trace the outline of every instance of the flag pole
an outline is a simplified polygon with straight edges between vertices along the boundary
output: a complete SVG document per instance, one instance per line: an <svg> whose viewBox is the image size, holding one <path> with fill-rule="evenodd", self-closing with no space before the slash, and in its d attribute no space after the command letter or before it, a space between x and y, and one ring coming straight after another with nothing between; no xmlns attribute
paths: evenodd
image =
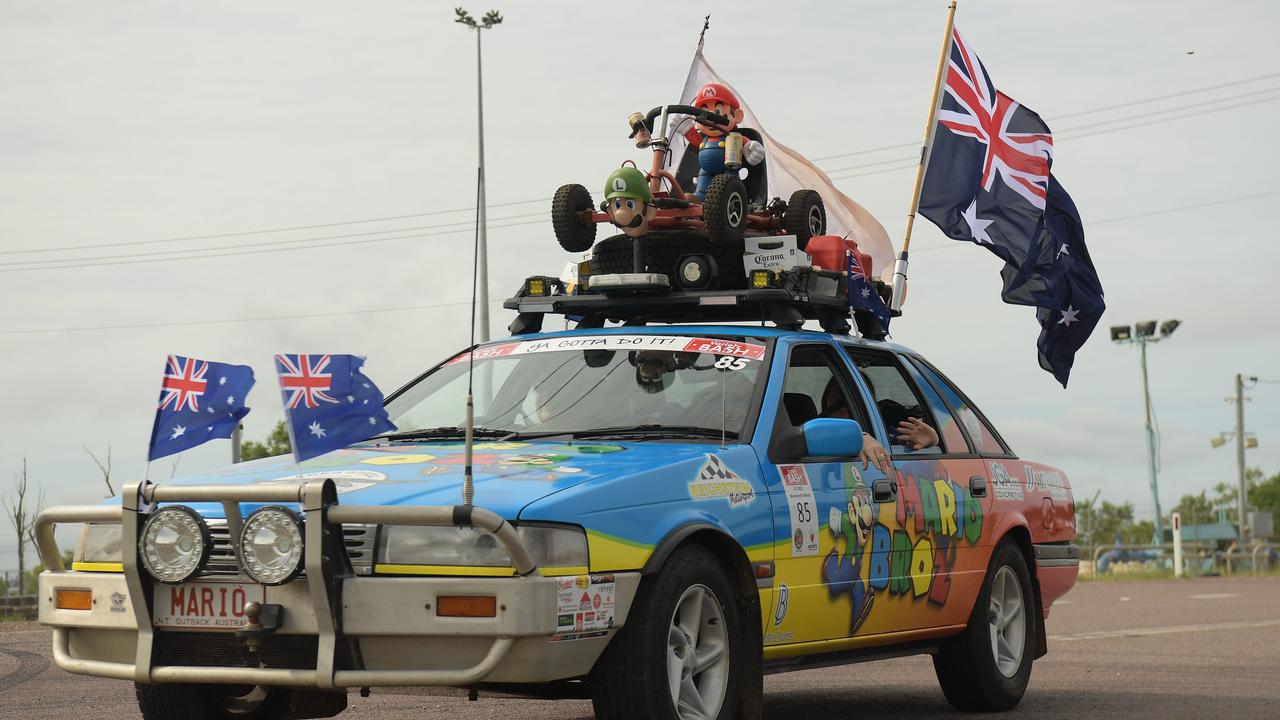
<svg viewBox="0 0 1280 720"><path fill-rule="evenodd" d="M923 140L907 217L902 248L894 267L890 309L896 312L901 310L908 265L908 253L914 222L918 207L924 177L933 141L936 117L941 105L942 89L952 44L954 21L957 4L955 0L949 3L946 26L930 103L930 109L925 127Z"/></svg>

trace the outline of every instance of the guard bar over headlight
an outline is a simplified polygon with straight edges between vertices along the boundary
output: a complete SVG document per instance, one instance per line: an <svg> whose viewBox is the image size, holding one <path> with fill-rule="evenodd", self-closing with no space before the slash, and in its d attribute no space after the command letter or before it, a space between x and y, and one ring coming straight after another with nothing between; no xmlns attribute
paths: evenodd
<svg viewBox="0 0 1280 720"><path fill-rule="evenodd" d="M494 536L474 528L430 526L389 526L382 526L377 558L380 564L397 565L479 567L510 567L512 562L507 552ZM522 524L517 527L517 533L538 565L542 567L589 567L587 539L584 530L575 526L544 524Z"/></svg>

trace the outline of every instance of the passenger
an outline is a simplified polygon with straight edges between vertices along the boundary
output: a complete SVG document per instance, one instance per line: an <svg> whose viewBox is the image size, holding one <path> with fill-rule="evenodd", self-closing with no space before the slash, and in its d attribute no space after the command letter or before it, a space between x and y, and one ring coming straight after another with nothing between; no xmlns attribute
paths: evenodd
<svg viewBox="0 0 1280 720"><path fill-rule="evenodd" d="M913 450L920 450L937 445L939 441L936 431L917 415L922 414L918 407L911 411L895 401L886 399L877 402L877 407L889 432L891 445L901 445ZM850 418L851 414L837 381L833 376L824 390L821 417ZM864 431L864 451L861 457L866 468L868 455L877 467L887 474L888 454L875 438ZM874 394L874 385L864 373L864 378ZM882 454L884 465L877 461Z"/></svg>

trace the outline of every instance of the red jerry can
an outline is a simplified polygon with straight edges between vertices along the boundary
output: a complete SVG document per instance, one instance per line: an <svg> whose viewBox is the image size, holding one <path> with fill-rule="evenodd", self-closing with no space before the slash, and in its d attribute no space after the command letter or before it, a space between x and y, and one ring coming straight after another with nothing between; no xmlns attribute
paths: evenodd
<svg viewBox="0 0 1280 720"><path fill-rule="evenodd" d="M855 241L832 235L823 235L811 237L803 250L811 256L814 265L822 269L843 272L847 269L845 257L846 251L853 253L861 265L864 275L870 279L875 279L871 255L860 252Z"/></svg>

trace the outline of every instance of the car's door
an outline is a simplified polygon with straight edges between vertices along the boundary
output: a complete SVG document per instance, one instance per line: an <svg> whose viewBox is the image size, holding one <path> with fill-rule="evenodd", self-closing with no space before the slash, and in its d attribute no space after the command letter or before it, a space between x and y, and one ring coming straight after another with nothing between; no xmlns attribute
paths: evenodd
<svg viewBox="0 0 1280 720"><path fill-rule="evenodd" d="M869 419L846 360L830 342L804 342L790 346L783 364L765 470L774 512L775 558L774 605L765 636L766 646L844 638L890 631L895 627L891 607L877 603L868 582L868 567L874 563L871 547L872 527L893 517L892 485L876 468L862 469L854 450L844 457L806 458L802 426L817 417L847 417L869 428ZM873 497L877 481L885 495L879 499Z"/></svg>
<svg viewBox="0 0 1280 720"><path fill-rule="evenodd" d="M970 556L981 535L985 509L980 501L988 483L982 461L970 448L966 435L938 394L904 358L888 350L860 347L846 347L888 435L888 444L896 470L897 498L892 528L876 528L882 539L873 538L873 548L888 546L886 567L872 567L871 587L895 605L898 630L916 630L964 623L971 606L965 602L951 603L952 597L964 597L977 590L970 587L970 577L955 575L957 570L969 571L975 563ZM911 424L928 426L933 435L927 439L911 431ZM979 496L973 497L971 485Z"/></svg>

